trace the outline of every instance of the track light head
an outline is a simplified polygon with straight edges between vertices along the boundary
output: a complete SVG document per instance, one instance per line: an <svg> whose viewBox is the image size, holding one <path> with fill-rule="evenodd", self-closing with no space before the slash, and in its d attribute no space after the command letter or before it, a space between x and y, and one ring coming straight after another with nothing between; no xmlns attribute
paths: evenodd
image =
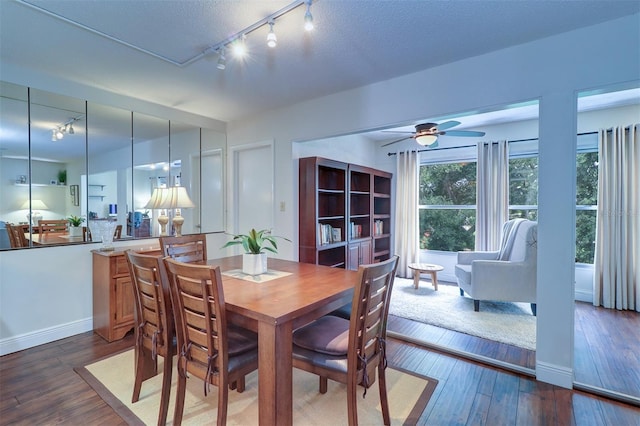
<svg viewBox="0 0 640 426"><path fill-rule="evenodd" d="M58 128L55 133L55 135L57 139L58 140L62 139L64 136L63 130L60 128Z"/></svg>
<svg viewBox="0 0 640 426"><path fill-rule="evenodd" d="M224 47L220 49L219 58L218 57L217 68L220 70L224 70L226 67L226 62L225 51Z"/></svg>
<svg viewBox="0 0 640 426"><path fill-rule="evenodd" d="M270 27L269 34L268 32L267 39L267 43L268 47L273 48L277 46L277 39L276 35L273 30L274 22L272 19L269 23Z"/></svg>
<svg viewBox="0 0 640 426"><path fill-rule="evenodd" d="M309 0L306 2L307 6L306 12L304 18L304 29L307 31L311 31L314 29L313 18L312 13L311 15L310 9L312 2L313 1Z"/></svg>
<svg viewBox="0 0 640 426"><path fill-rule="evenodd" d="M70 134L74 134L75 132L75 131L73 127L72 123L71 122L68 126L67 133Z"/></svg>
<svg viewBox="0 0 640 426"><path fill-rule="evenodd" d="M246 47L245 40L246 36L242 34L242 36L238 38L232 42L232 47L234 55L238 58L241 58L245 56L246 52Z"/></svg>

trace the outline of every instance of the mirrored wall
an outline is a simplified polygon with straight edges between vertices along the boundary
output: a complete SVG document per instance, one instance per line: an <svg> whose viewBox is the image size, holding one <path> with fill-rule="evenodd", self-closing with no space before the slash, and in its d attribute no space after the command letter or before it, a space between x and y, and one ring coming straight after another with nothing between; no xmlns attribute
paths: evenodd
<svg viewBox="0 0 640 426"><path fill-rule="evenodd" d="M216 130L100 104L0 81L0 250L52 245L85 243L101 241L102 236L95 233L107 223L115 238L126 239L158 237L163 230L168 235L223 231L225 134ZM53 233L46 232L50 224L59 226Z"/></svg>

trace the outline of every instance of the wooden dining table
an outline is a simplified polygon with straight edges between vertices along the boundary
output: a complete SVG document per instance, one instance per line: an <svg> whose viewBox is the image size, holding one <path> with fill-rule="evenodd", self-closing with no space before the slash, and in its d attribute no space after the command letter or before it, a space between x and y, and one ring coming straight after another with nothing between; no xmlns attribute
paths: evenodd
<svg viewBox="0 0 640 426"><path fill-rule="evenodd" d="M82 235L78 236L72 236L65 232L59 233L25 233L25 238L31 241L33 245L41 245L64 244L71 244L75 243L84 242Z"/></svg>
<svg viewBox="0 0 640 426"><path fill-rule="evenodd" d="M331 312L351 301L357 277L357 271L276 259L268 259L268 274L255 277L266 280L259 282L244 279L241 273L242 255L224 258L207 260L207 264L221 267L225 302L229 321L257 332L259 357L258 368L259 425L290 426L293 422L292 399L292 334L295 329Z"/></svg>

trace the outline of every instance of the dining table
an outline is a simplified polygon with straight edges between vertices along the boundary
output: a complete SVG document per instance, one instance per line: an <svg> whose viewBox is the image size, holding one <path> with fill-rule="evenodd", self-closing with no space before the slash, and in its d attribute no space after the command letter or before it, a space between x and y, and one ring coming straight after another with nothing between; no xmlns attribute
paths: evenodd
<svg viewBox="0 0 640 426"><path fill-rule="evenodd" d="M269 258L267 273L254 276L242 274L242 255L222 258L207 260L207 264L220 267L222 277L225 303L228 321L257 332L258 336L258 375L259 425L285 426L293 424L292 396L292 335L294 330L352 301L354 287L358 276L356 271L300 262Z"/></svg>
<svg viewBox="0 0 640 426"><path fill-rule="evenodd" d="M26 239L31 241L33 245L69 244L75 243L84 242L82 235L78 236L70 236L67 232L51 233L28 233L28 232L24 234Z"/></svg>

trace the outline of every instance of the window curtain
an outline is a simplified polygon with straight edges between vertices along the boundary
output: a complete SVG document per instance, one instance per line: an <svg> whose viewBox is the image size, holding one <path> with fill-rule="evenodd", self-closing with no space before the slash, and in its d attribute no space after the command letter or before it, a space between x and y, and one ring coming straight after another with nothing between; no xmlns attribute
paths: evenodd
<svg viewBox="0 0 640 426"><path fill-rule="evenodd" d="M621 310L634 310L640 313L640 145L638 141L639 123L631 126L599 131L599 162L596 237L594 263L594 305Z"/></svg>
<svg viewBox="0 0 640 426"><path fill-rule="evenodd" d="M419 178L418 155L417 151L407 151L397 154L396 171L396 193L395 216L395 254L399 256L397 275L404 278L412 278L412 271L407 267L411 263L419 262L419 241L418 236L419 232L418 207L418 182Z"/></svg>
<svg viewBox="0 0 640 426"><path fill-rule="evenodd" d="M477 158L476 207L476 221L475 250L480 251L494 251L500 248L502 226L508 219L508 205L509 157L507 141L492 141L490 142L479 142L477 146Z"/></svg>

